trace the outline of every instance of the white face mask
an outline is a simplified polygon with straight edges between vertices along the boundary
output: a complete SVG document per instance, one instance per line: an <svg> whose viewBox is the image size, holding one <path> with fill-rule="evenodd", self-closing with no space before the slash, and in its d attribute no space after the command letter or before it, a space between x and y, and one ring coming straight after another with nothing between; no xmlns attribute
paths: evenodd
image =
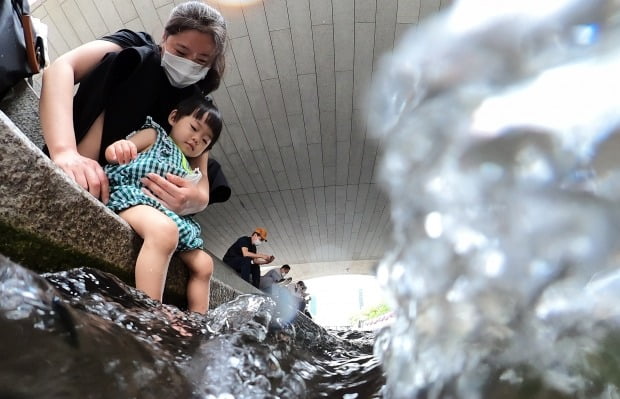
<svg viewBox="0 0 620 399"><path fill-rule="evenodd" d="M202 80L208 72L210 68L199 64L185 58L172 54L165 50L161 60L161 66L163 67L166 74L171 85L178 88L183 88Z"/></svg>
<svg viewBox="0 0 620 399"><path fill-rule="evenodd" d="M256 246L258 246L263 243L262 242L260 239L255 239L257 240L252 240L252 244Z"/></svg>

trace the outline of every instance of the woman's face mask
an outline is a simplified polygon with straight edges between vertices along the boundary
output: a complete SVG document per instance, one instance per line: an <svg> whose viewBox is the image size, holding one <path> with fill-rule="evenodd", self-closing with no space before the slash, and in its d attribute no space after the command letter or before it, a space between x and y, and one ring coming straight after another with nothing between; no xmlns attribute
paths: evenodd
<svg viewBox="0 0 620 399"><path fill-rule="evenodd" d="M202 80L207 74L209 70L209 67L199 64L185 58L173 54L165 50L162 57L161 64L166 74L171 85L178 88L183 88Z"/></svg>
<svg viewBox="0 0 620 399"><path fill-rule="evenodd" d="M260 239L254 239L253 241L252 239L252 244L256 246L260 246L258 245L262 244L262 240Z"/></svg>

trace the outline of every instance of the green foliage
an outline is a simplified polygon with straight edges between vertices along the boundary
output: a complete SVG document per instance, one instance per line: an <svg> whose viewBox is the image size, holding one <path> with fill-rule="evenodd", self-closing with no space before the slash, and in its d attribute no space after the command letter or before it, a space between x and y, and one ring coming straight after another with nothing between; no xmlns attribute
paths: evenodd
<svg viewBox="0 0 620 399"><path fill-rule="evenodd" d="M370 320L378 317L390 312L391 311L387 304L382 303L374 307L369 309L363 313L365 319Z"/></svg>
<svg viewBox="0 0 620 399"><path fill-rule="evenodd" d="M363 310L359 313L351 317L351 323L355 325L358 321L367 320L371 320L378 317L390 312L392 310L384 303L379 304L379 305Z"/></svg>

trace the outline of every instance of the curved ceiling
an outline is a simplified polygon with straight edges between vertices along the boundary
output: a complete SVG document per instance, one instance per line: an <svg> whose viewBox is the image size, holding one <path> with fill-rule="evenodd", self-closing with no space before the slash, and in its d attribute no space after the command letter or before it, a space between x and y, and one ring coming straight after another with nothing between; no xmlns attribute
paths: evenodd
<svg viewBox="0 0 620 399"><path fill-rule="evenodd" d="M243 6L230 6L221 1L206 1L220 10L227 20L229 35L226 73L222 84L213 96L224 117L225 125L222 136L211 155L221 164L234 193L228 202L211 206L196 217L202 226L207 248L219 258L238 237L250 234L257 225L269 230L269 241L261 251L275 253L277 265L285 263L321 270L321 274L344 273L346 262L371 268L390 245L391 227L389 206L379 184L378 166L381 144L367 131L363 103L365 90L382 55L389 53L405 31L416 26L420 20L448 6L451 0L276 0L242 1ZM49 27L48 42L51 59L83 43L124 27L150 33L155 39L162 36L162 24L177 1L160 0L39 0L32 5L32 13Z"/></svg>

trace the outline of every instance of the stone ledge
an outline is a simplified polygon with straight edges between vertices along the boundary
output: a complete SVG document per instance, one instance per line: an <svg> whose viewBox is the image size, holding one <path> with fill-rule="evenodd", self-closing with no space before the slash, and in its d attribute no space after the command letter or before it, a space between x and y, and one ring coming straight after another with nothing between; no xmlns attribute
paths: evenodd
<svg viewBox="0 0 620 399"><path fill-rule="evenodd" d="M0 111L0 232L2 244L0 250L14 261L40 273L80 266L92 266L116 275L128 283L133 284L134 264L142 241L126 223L66 176L11 120L4 112ZM211 308L233 298L242 293L261 293L257 289L246 283L220 260L214 257L215 271L212 281ZM164 301L182 306L185 301L185 290L187 279L186 269L178 258L174 257L169 268ZM34 121L38 122L38 112Z"/></svg>

